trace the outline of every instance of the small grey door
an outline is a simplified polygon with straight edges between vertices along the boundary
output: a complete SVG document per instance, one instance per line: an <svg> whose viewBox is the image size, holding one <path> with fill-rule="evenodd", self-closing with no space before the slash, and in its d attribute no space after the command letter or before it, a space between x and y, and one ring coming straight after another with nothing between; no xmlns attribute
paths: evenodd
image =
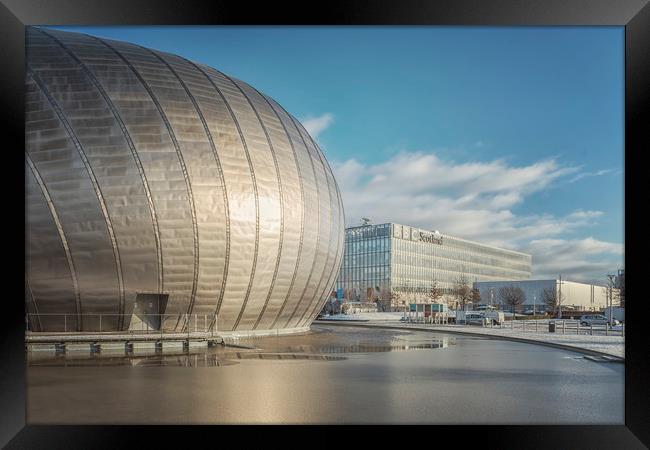
<svg viewBox="0 0 650 450"><path fill-rule="evenodd" d="M136 316L143 322L148 325L149 329L158 330L161 328L162 316L165 312L169 294L145 293L137 293L133 313Z"/></svg>

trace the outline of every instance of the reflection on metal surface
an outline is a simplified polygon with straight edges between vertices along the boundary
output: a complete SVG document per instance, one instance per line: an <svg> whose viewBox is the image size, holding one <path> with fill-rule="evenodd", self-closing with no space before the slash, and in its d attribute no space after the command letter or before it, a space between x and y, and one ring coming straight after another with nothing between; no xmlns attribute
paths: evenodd
<svg viewBox="0 0 650 450"><path fill-rule="evenodd" d="M164 295L162 331L183 331L193 326L183 319L195 314L207 318L208 327L223 331L298 328L310 325L329 295L341 261L343 237L343 208L339 190L324 155L302 125L277 103L245 83L178 56L130 44L73 33L27 27L26 43L27 63L26 96L26 299L30 331L124 331L143 299Z"/></svg>

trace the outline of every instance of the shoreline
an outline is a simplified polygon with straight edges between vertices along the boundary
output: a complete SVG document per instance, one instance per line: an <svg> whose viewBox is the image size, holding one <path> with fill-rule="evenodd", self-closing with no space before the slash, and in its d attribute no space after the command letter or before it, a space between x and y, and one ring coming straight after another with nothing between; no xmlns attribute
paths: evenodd
<svg viewBox="0 0 650 450"><path fill-rule="evenodd" d="M552 337L566 336L570 338L563 338L550 341L539 333L526 333L529 337L523 337L512 334L506 334L508 329L500 329L496 328L482 329L462 328L448 325L444 326L436 325L427 326L417 325L409 325L389 321L353 320L325 319L327 320L316 320L312 323L318 325L354 326L368 328L380 328L402 330L411 330L443 333L458 334L469 336L479 336L494 339L500 339L536 345L540 345L582 353L591 356L599 357L618 362L625 362L624 341L621 345L623 352L617 347L608 351L607 350L584 347L584 344L590 345L588 341L574 344L565 343L574 335L556 335Z"/></svg>

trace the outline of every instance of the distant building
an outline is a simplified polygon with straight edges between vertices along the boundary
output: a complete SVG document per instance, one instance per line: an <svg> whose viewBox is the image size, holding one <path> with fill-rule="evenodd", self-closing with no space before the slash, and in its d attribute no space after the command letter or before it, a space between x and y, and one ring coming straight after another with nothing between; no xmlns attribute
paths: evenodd
<svg viewBox="0 0 650 450"><path fill-rule="evenodd" d="M481 298L481 304L504 305L499 294L499 289L506 286L514 286L522 289L526 300L520 310L529 311L535 306L536 311L547 310L542 294L545 289L555 292L558 297L561 289L559 280L550 279L548 280L480 281L473 284L479 290ZM605 286L562 280L561 287L562 307L568 307L579 310L599 311L608 306L608 290ZM613 306L618 306L618 293L614 292Z"/></svg>
<svg viewBox="0 0 650 450"><path fill-rule="evenodd" d="M430 301L427 295L434 280L443 297L437 301L447 302L453 299L453 290L460 277L464 277L470 287L474 281L483 281L508 279L519 280L530 279L532 256L516 251L503 249L419 228L391 223L350 227L345 230L345 247L342 265L337 282L337 288L342 290L345 301L379 301L383 310L416 302Z"/></svg>
<svg viewBox="0 0 650 450"><path fill-rule="evenodd" d="M619 289L620 303L623 308L625 305L625 271L621 269L622 270L618 270L618 273L615 278L615 287Z"/></svg>

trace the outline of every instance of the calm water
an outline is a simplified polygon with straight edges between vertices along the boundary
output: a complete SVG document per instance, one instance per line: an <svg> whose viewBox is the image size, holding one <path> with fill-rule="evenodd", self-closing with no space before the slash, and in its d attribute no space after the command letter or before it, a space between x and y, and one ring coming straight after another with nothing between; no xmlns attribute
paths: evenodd
<svg viewBox="0 0 650 450"><path fill-rule="evenodd" d="M437 333L313 325L311 334L242 340L237 343L250 348L212 348L194 353L123 357L85 356L49 359L32 357L27 368L27 423L71 424L250 423L358 423L563 424L624 423L624 364L591 362L577 353L521 343Z"/></svg>

